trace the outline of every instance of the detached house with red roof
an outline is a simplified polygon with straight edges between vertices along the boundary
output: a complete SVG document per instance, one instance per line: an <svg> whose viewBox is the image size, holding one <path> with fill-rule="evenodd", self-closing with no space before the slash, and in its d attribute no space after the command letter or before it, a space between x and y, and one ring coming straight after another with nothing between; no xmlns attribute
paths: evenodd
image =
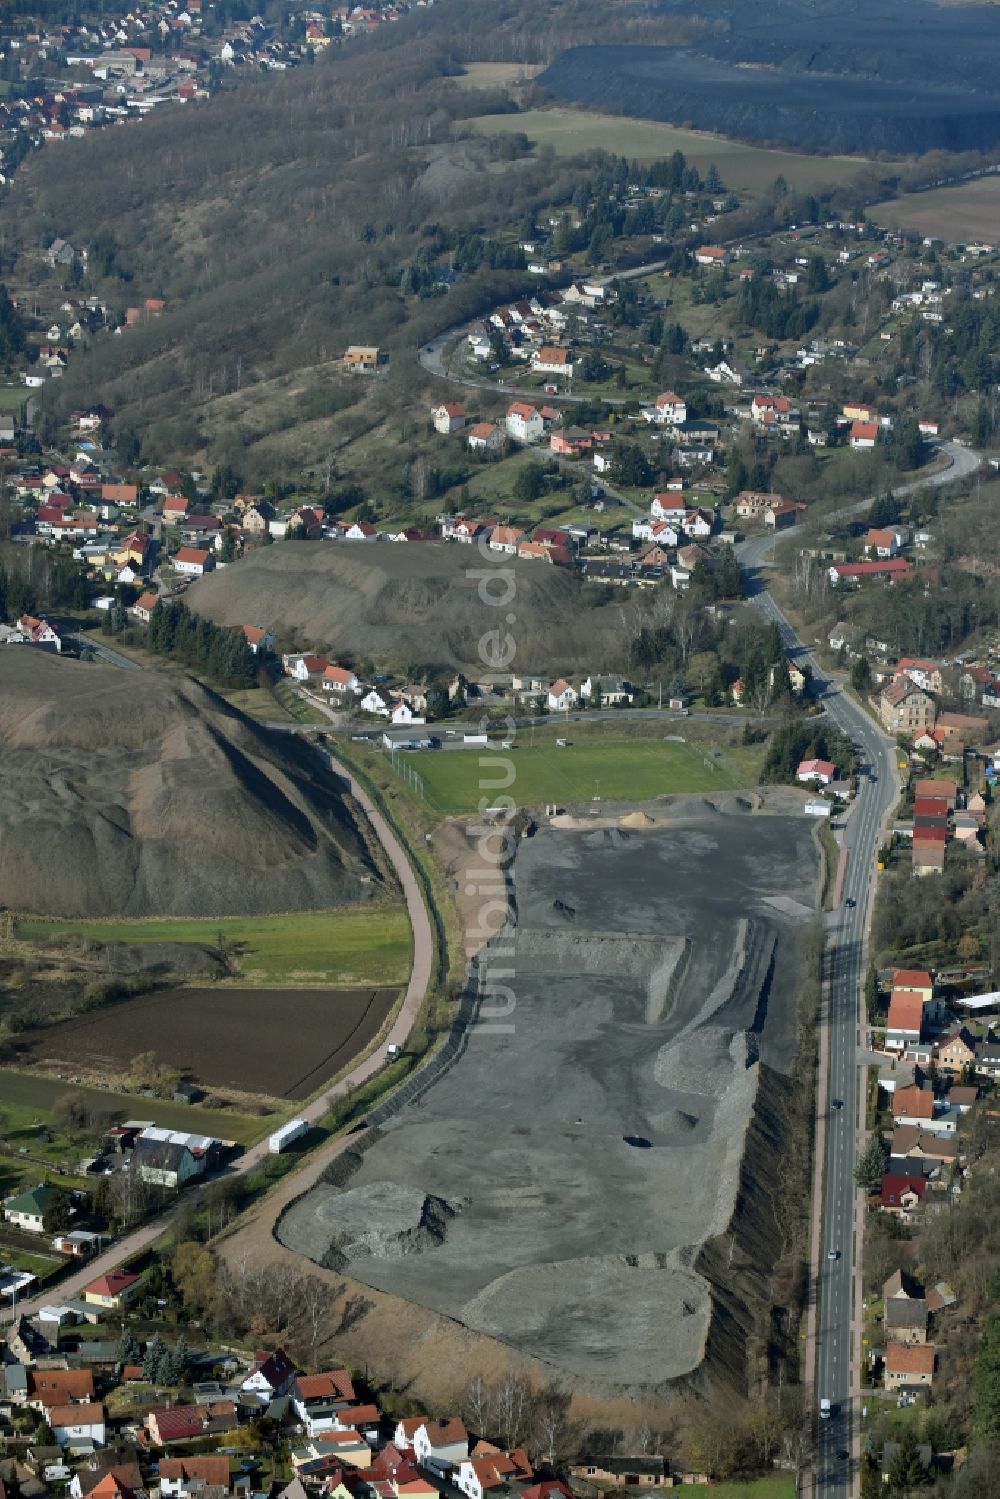
<svg viewBox="0 0 1000 1499"><path fill-rule="evenodd" d="M507 435L514 441L524 444L536 442L544 435L544 421L539 410L535 407L527 403L515 401L508 408L505 418Z"/></svg>
<svg viewBox="0 0 1000 1499"><path fill-rule="evenodd" d="M912 736L934 726L936 711L935 700L904 672L883 686L879 700L879 715L883 726L888 733Z"/></svg>
<svg viewBox="0 0 1000 1499"><path fill-rule="evenodd" d="M647 422L670 426L679 425L687 420L687 410L686 401L673 391L667 391L658 395L653 406L644 408L642 412L644 418Z"/></svg>
<svg viewBox="0 0 1000 1499"><path fill-rule="evenodd" d="M77 1443L87 1443L99 1448L105 1445L106 1438L105 1410L103 1404L95 1402L50 1407L47 1414L54 1440L60 1447L67 1448Z"/></svg>
<svg viewBox="0 0 1000 1499"><path fill-rule="evenodd" d="M542 345L534 355L531 361L531 370L548 378L557 378L572 379L574 366L571 350L559 347Z"/></svg>
<svg viewBox="0 0 1000 1499"><path fill-rule="evenodd" d="M201 576L214 569L215 561L213 554L208 550L187 546L180 548L171 560L176 571L186 576Z"/></svg>
<svg viewBox="0 0 1000 1499"><path fill-rule="evenodd" d="M549 687L547 695L547 705L549 710L567 712L576 707L578 700L578 695L575 689L563 679L558 679Z"/></svg>
<svg viewBox="0 0 1000 1499"><path fill-rule="evenodd" d="M138 1292L142 1277L119 1266L98 1278L85 1287L83 1295L86 1302L109 1310L117 1310L127 1304Z"/></svg>
<svg viewBox="0 0 1000 1499"><path fill-rule="evenodd" d="M431 417L434 430L443 435L447 435L464 427L467 419L464 406L458 403L445 403L432 409Z"/></svg>
<svg viewBox="0 0 1000 1499"><path fill-rule="evenodd" d="M363 690L362 684L354 672L348 668L330 664L326 667L321 677L321 687L323 691L332 693L340 697L351 695L360 695Z"/></svg>
<svg viewBox="0 0 1000 1499"><path fill-rule="evenodd" d="M267 631L263 627L252 625L244 625L239 627L251 651L255 655L272 650L276 639L273 634Z"/></svg>
<svg viewBox="0 0 1000 1499"><path fill-rule="evenodd" d="M890 1000L884 1044L886 1051L902 1053L921 1040L924 1017L924 1002L920 992L898 989L894 989Z"/></svg>
<svg viewBox="0 0 1000 1499"><path fill-rule="evenodd" d="M852 449L857 450L872 450L876 445L880 429L877 422L854 421L851 426L849 442Z"/></svg>
<svg viewBox="0 0 1000 1499"><path fill-rule="evenodd" d="M887 1343L885 1351L885 1386L890 1390L909 1388L926 1388L932 1386L936 1351L933 1344L906 1343L894 1340Z"/></svg>

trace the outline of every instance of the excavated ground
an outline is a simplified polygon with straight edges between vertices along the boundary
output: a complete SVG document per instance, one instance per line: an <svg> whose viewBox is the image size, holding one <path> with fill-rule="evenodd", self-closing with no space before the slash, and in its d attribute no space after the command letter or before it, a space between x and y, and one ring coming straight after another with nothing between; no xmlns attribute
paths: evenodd
<svg viewBox="0 0 1000 1499"><path fill-rule="evenodd" d="M803 814L756 813L735 797L721 808L694 798L657 810L653 825L547 827L517 848L513 921L487 952L480 968L514 1000L509 1016L491 1018L489 994L458 1058L429 1089L383 1121L348 1176L318 1186L287 1211L278 1229L281 1242L371 1287L399 1295L583 1377L632 1386L659 1385L694 1370L703 1358L712 1316L712 1289L695 1267L701 1246L727 1229L736 1206L745 1142L763 1072L769 1088L792 1073L796 1054L798 939L813 910L818 852Z"/></svg>

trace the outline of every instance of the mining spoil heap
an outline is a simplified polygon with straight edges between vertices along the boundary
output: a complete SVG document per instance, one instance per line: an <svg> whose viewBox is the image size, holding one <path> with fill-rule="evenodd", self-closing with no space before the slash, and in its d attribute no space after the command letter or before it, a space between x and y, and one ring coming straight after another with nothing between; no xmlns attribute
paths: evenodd
<svg viewBox="0 0 1000 1499"><path fill-rule="evenodd" d="M698 1368L708 1347L737 1368L750 1313L716 1289L700 1258L704 1247L732 1233L736 1266L763 1256L764 1275L781 1255L775 1154L784 1142L771 1105L791 1081L796 1059L799 938L811 915L818 860L810 824L799 816L755 815L734 797L722 809L697 799L684 800L654 826L547 828L518 846L510 922L479 963L514 1000L509 1014L490 1016L488 994L469 1030L402 1105L382 1107L348 1162L288 1210L277 1229L283 1243L368 1286L405 1298L581 1377L632 1387L663 1384ZM737 1204L746 1199L754 1244L740 1247Z"/></svg>

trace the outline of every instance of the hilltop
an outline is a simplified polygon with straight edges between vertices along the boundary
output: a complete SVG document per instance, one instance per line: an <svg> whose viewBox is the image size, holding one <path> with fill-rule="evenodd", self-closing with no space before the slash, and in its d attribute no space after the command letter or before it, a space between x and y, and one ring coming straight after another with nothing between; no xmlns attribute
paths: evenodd
<svg viewBox="0 0 1000 1499"><path fill-rule="evenodd" d="M368 661L405 671L430 666L481 672L486 668L479 647L486 632L509 630L518 649L512 667L535 668L544 660L547 670L600 669L621 655L621 611L567 570L490 554L496 568L511 569L516 592L508 610L486 603L479 593L480 576L491 569L474 548L444 543L379 544L287 542L258 550L238 564L200 579L185 596L190 607L220 625L262 621L282 640L332 651L356 662Z"/></svg>
<svg viewBox="0 0 1000 1499"><path fill-rule="evenodd" d="M379 880L353 809L322 772L310 749L290 735L279 738L247 720L210 691L190 680L51 658L29 647L0 652L0 740L5 768L0 793L0 845L3 849L3 901L7 907L47 916L227 915L324 907L371 898Z"/></svg>

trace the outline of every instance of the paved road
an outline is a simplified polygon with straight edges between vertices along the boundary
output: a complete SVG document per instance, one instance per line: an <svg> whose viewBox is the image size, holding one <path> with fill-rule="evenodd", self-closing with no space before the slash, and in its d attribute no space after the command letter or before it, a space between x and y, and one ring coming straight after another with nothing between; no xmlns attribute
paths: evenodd
<svg viewBox="0 0 1000 1499"><path fill-rule="evenodd" d="M772 550L773 538L760 537L741 544L736 551L747 574L751 599L767 620L777 622L790 654L812 666L814 680L832 722L860 746L871 774L861 779L859 793L843 834L847 855L844 903L833 915L827 947L828 1001L824 1018L829 1070L820 1097L828 1099L823 1169L821 1254L818 1278L818 1304L815 1400L830 1400L833 1416L817 1420L816 1489L823 1499L844 1499L858 1484L859 1432L856 1405L862 1375L856 1359L859 1346L859 1286L855 1275L856 1229L862 1222L853 1175L857 1137L864 1129L864 1094L859 1081L858 1060L863 1044L863 1000L865 945L881 824L899 796L895 746L860 705L820 668L762 584L760 571ZM968 476L980 463L979 456L957 443L941 444L949 466L896 489L899 496L921 487L943 485ZM870 499L836 512L838 516L861 512Z"/></svg>
<svg viewBox="0 0 1000 1499"><path fill-rule="evenodd" d="M383 1068L386 1045L405 1046L426 996L434 968L435 939L420 887L399 841L362 786L355 782L349 771L330 754L330 772L344 780L369 819L403 890L413 937L412 968L403 1001L389 1031L381 1044L336 1083L298 1111L296 1116L314 1124L328 1112L328 1100L358 1087ZM197 1200L213 1185L210 1180L186 1191L161 1214L116 1242L112 1248L74 1272L45 1293L17 1302L17 1314L33 1315L42 1305L77 1296L93 1279L149 1246L164 1233L178 1212ZM268 1153L267 1135L221 1174L230 1177L243 1175L252 1170ZM341 1150L349 1137L340 1137L308 1158L304 1171L316 1172ZM12 1321L13 1309L0 1312L0 1323Z"/></svg>
<svg viewBox="0 0 1000 1499"><path fill-rule="evenodd" d="M81 652L90 650L101 661L119 668L133 670L142 670L140 664L89 636L79 635L74 637L77 645Z"/></svg>

